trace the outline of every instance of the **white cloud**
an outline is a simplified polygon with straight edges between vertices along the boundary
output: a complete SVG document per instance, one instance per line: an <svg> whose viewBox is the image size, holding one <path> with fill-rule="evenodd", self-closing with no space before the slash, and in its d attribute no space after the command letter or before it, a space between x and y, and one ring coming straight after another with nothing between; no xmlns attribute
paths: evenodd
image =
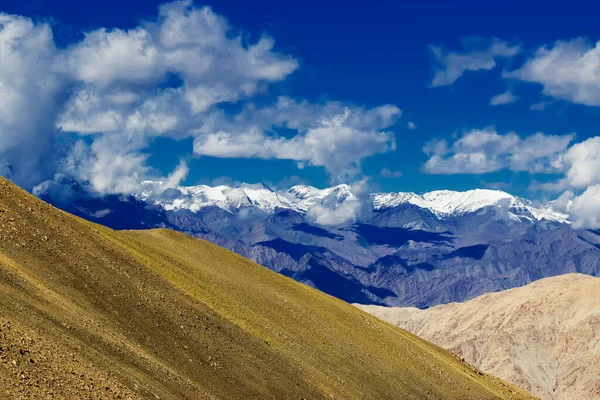
<svg viewBox="0 0 600 400"><path fill-rule="evenodd" d="M180 186L182 180L186 178L189 172L189 168L186 162L182 161L172 173L168 175L162 186L163 190L176 188Z"/></svg>
<svg viewBox="0 0 600 400"><path fill-rule="evenodd" d="M115 84L146 84L160 80L167 70L164 52L156 45L153 37L146 29L139 27L128 31L117 29L109 31L103 28L87 33L83 41L73 46L67 54L67 72L78 81L103 87Z"/></svg>
<svg viewBox="0 0 600 400"><path fill-rule="evenodd" d="M82 141L78 141L62 165L61 172L77 178L81 181L88 181L95 190L101 193L131 193L137 191L141 181L147 179L152 172L151 168L147 166L146 162L149 155L139 152L136 148L129 145L126 140L119 135L104 135L89 145Z"/></svg>
<svg viewBox="0 0 600 400"><path fill-rule="evenodd" d="M549 182L538 184L539 188L549 191L559 191L567 189L552 205L559 210L568 214L573 226L578 229L600 229L600 137L592 137L571 146L564 154L562 162L564 167L564 177L554 182Z"/></svg>
<svg viewBox="0 0 600 400"><path fill-rule="evenodd" d="M65 80L55 69L55 60L57 53L49 24L34 24L30 19L12 15L0 14L0 174L8 176L29 190L35 184L53 175L58 152L55 148L58 133L54 127L55 118L60 111L61 92L65 87Z"/></svg>
<svg viewBox="0 0 600 400"><path fill-rule="evenodd" d="M126 193L136 190L140 180L150 177L176 182L186 175L187 167L182 166L166 177L161 177L147 165L148 154L143 152L155 136L169 136L177 139L196 135L212 114L219 115L218 107L221 102L234 102L253 95L265 89L267 84L283 80L299 66L293 57L275 52L272 39L264 36L254 43L244 39L243 34L231 28L226 20L207 7L198 8L190 1L180 1L160 6L157 20L144 22L130 30L100 28L86 33L82 40L63 49L55 48L50 25L36 24L27 18L0 14L0 172L29 189L46 179L67 174L90 182L95 190L104 193ZM88 140L74 145L67 140L57 140L64 131L88 136Z"/></svg>
<svg viewBox="0 0 600 400"><path fill-rule="evenodd" d="M79 90L71 99L68 104L66 109L57 123L58 127L65 131L81 133L80 134L117 131L123 125L123 117L120 112L107 106L105 99L101 99L97 93L87 90Z"/></svg>
<svg viewBox="0 0 600 400"><path fill-rule="evenodd" d="M148 156L144 151L155 137L166 136L177 139L194 137L194 153L207 156L235 158L287 159L296 161L299 168L309 165L325 167L335 181L359 174L362 159L395 148L394 134L386 130L401 116L400 110L392 104L366 109L333 101L318 105L281 96L274 105L258 107L249 102L235 115L225 112L220 104L249 98L266 89L267 84L283 80L300 65L293 57L275 52L273 39L263 35L256 43L250 43L223 18L207 7L197 8L188 0L161 5L157 20L145 22L130 30L100 28L86 34L82 41L71 46L55 57L60 72L67 77L74 90L62 106L62 112L56 119L56 127L64 131L88 136L88 144L79 143L65 162L60 163L64 171L90 182L96 190L106 193L129 192L135 190L135 182L151 176L156 179L166 180L146 165ZM297 132L291 136L279 136L274 128L284 128ZM161 88L162 84L174 76L179 84ZM74 165L74 159L78 167L67 170L66 165ZM180 177L176 170L171 176Z"/></svg>
<svg viewBox="0 0 600 400"><path fill-rule="evenodd" d="M196 8L191 1L180 1L162 5L159 9L159 18L154 22L148 22L128 31L118 29L108 30L103 28L87 33L83 41L71 47L67 54L67 71L78 80L102 88L118 85L144 88L163 80L167 72L178 74L184 82L184 92L194 109L201 112L217 102L232 101L254 94L260 87L262 82L274 82L281 81L298 68L298 62L293 58L273 51L274 41L268 37L263 37L253 44L246 44L240 35L232 30L226 19L216 14L208 7Z"/></svg>
<svg viewBox="0 0 600 400"><path fill-rule="evenodd" d="M417 127L415 123L411 121L409 121L407 125L408 129L413 130L417 129Z"/></svg>
<svg viewBox="0 0 600 400"><path fill-rule="evenodd" d="M557 200L557 202L566 203L566 211L568 214L573 227L577 229L596 229L600 228L600 185L596 184L587 188L580 196L574 196L572 192L567 192Z"/></svg>
<svg viewBox="0 0 600 400"><path fill-rule="evenodd" d="M427 144L424 149L429 158L424 167L424 172L438 174L482 174L507 169L514 171L523 171L543 173L561 172L564 167L562 163L562 155L575 135L547 135L539 133L523 138L513 132L506 134L500 134L490 127L482 130L471 130L450 145L444 140L433 141Z"/></svg>
<svg viewBox="0 0 600 400"><path fill-rule="evenodd" d="M496 67L498 58L509 58L514 56L520 52L520 45L511 46L506 42L496 39L489 40L479 39L471 39L463 41L464 52L446 51L440 47L434 46L430 46L430 50L438 64L435 69L435 73L431 85L433 87L451 85L467 71L490 70Z"/></svg>
<svg viewBox="0 0 600 400"><path fill-rule="evenodd" d="M253 42L208 7L196 8L190 0L161 5L157 20L144 22L130 30L102 28L85 33L82 40L63 49L55 48L50 25L36 24L28 18L0 14L0 172L29 189L46 179L67 174L89 181L95 190L105 193L131 192L139 180L148 178L179 181L188 167L182 166L166 177L161 177L147 165L148 154L144 152L155 137L166 136L178 139L224 131L241 136L236 141L252 141L254 130L265 136L272 125L298 129L299 134L278 143L271 141L274 156L295 159L340 170L344 154L352 159L347 164L359 162L362 155L390 146L390 134L376 131L382 122L396 120L400 111L391 105L348 114L341 125L335 126L342 106L334 102L321 105L282 99L278 105L261 109L251 106L243 107L243 116L230 115L220 107L220 103L240 101L265 90L269 83L282 81L298 68L299 62L291 56L275 52L272 38L264 36ZM348 143L351 132L358 132L358 138L366 150L353 150ZM338 146L340 155L327 162L322 146ZM87 137L86 142L72 141L64 132ZM302 111L303 115L292 115L296 111ZM370 137L375 143L366 143Z"/></svg>
<svg viewBox="0 0 600 400"><path fill-rule="evenodd" d="M110 143L119 143L120 148L112 148L109 152L127 152L122 159L145 160L139 153L156 136L179 138L195 136L213 113L218 115L217 106L224 102L234 102L263 90L267 83L282 81L299 66L294 58L273 51L273 40L265 36L254 43L249 43L230 27L226 19L216 14L208 7L197 8L188 0L161 5L157 21L146 22L129 31L100 29L87 33L84 39L66 50L66 72L82 84L68 102L57 124L62 130L82 134L120 135L120 140L106 140L95 150L96 155L107 150ZM159 85L173 74L182 82L179 86L160 89ZM104 179L90 180L97 183L96 189L109 190L107 186L99 183ZM89 162L99 162L102 157L93 157ZM128 164L124 163L120 166L126 169ZM97 174L106 170L99 168Z"/></svg>
<svg viewBox="0 0 600 400"><path fill-rule="evenodd" d="M507 104L515 102L517 98L512 92L508 91L494 96L490 99L490 105L494 106Z"/></svg>
<svg viewBox="0 0 600 400"><path fill-rule="evenodd" d="M523 81L541 84L545 95L575 103L591 106L600 106L600 41L594 45L586 40L581 38L568 41L557 41L550 47L542 47L537 50L534 56L530 59L519 69L505 74L506 77L519 79Z"/></svg>
<svg viewBox="0 0 600 400"><path fill-rule="evenodd" d="M370 194L372 192L371 183L368 179L363 179L352 184L351 187L352 198L347 199L340 203L334 199L323 199L323 203L314 205L309 209L306 216L308 220L317 225L330 226L348 225L367 218L372 213L372 200Z"/></svg>
<svg viewBox="0 0 600 400"><path fill-rule="evenodd" d="M313 223L324 226L335 226L352 224L356 222L361 211L362 204L357 200L350 200L343 203L339 207L331 208L317 204L311 207L308 212L306 217Z"/></svg>
<svg viewBox="0 0 600 400"><path fill-rule="evenodd" d="M600 137L593 137L572 146L566 152L563 158L564 163L567 169L565 179L567 185L576 188L583 188L600 183Z"/></svg>
<svg viewBox="0 0 600 400"><path fill-rule="evenodd" d="M395 149L395 140L392 132L385 130L394 123L401 113L397 107L390 105L369 109L332 102L321 105L304 102L296 102L288 98L280 98L276 106L259 109L249 108L236 117L234 123L227 121L221 123L213 133L209 131L196 137L194 144L195 154L226 158L251 158L295 160L299 163L325 167L335 181L343 181L360 173L362 158ZM298 134L290 138L278 135L271 127L279 127L297 130Z"/></svg>

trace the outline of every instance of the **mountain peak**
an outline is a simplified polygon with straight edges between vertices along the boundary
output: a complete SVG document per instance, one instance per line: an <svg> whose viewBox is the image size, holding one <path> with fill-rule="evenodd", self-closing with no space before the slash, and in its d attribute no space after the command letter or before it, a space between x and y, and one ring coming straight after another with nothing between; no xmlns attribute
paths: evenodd
<svg viewBox="0 0 600 400"><path fill-rule="evenodd" d="M276 191L263 184L251 184L243 183L232 187L223 185L211 187L206 185L184 186L176 188L182 195L174 198L172 193L165 197L160 190L153 190L160 182L143 182L144 190L135 195L140 199L158 205L168 210L179 209L188 209L194 212L208 206L216 206L231 212L247 207L255 207L266 213L272 213L279 209L287 209L306 214L312 206L319 205L333 209L350 200L359 201L353 193L351 185L343 184L323 189L319 189L309 185L296 185L286 190ZM545 220L567 223L567 216L554 211L550 205L536 205L531 201L517 197L503 191L486 189L474 189L465 191L437 190L420 195L412 192L371 193L374 211L381 211L407 204L431 211L438 218L454 217L476 212L487 207L495 207L507 211L509 218L520 221L524 219L532 221Z"/></svg>
<svg viewBox="0 0 600 400"><path fill-rule="evenodd" d="M510 205L519 203L518 198L502 191L485 189L475 189L461 192L446 190L439 190L426 193L423 196L424 199L432 204L436 210L442 213L462 215L489 206L504 204L508 203Z"/></svg>

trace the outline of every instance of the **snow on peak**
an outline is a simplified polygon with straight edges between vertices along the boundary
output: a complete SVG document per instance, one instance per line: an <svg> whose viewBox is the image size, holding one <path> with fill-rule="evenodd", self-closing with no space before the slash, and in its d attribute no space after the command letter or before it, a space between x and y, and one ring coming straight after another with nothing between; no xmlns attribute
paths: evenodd
<svg viewBox="0 0 600 400"><path fill-rule="evenodd" d="M161 206L167 210L174 210L185 209L196 212L205 207L215 206L231 212L243 208L252 206L271 214L278 208L293 208L293 204L283 196L261 184L248 185L244 184L234 187L223 185L213 187L205 185L189 186L182 186L172 190L163 192L155 190L156 182L146 182L142 184L147 187L135 196L142 200Z"/></svg>
<svg viewBox="0 0 600 400"><path fill-rule="evenodd" d="M352 192L352 186L344 184L324 189L320 189L306 185L297 185L285 191L275 191L262 184L243 184L233 187L223 185L211 187L206 185L184 186L169 190L162 190L163 182L146 181L142 183L143 189L135 196L140 199L163 207L168 210L186 209L195 212L209 206L215 206L231 212L248 207L255 207L267 213L273 213L278 209L287 209L304 213L317 204L333 210L348 201L359 200ZM476 189L461 192L446 190L431 191L422 195L410 192L376 193L371 195L374 210L380 211L408 204L431 211L436 217L442 219L474 213L488 207L494 207L504 210L509 218L519 221L526 220L532 221L546 220L560 222L567 222L568 216L552 210L551 204L537 205L528 200L520 198L498 190Z"/></svg>
<svg viewBox="0 0 600 400"><path fill-rule="evenodd" d="M410 192L397 192L395 193L377 193L372 195L373 201L373 205L375 210L380 210L397 207L398 206L405 203L412 204L421 208L429 208L425 200L420 196L414 193Z"/></svg>
<svg viewBox="0 0 600 400"><path fill-rule="evenodd" d="M305 212L313 206L317 204L324 205L334 208L348 200L356 200L355 196L352 194L350 185L344 184L324 189L319 189L306 185L297 185L284 192L285 196L296 205L295 209L300 211Z"/></svg>
<svg viewBox="0 0 600 400"><path fill-rule="evenodd" d="M441 190L429 192L422 196L425 200L432 204L436 211L451 215L463 215L490 206L508 205L509 207L521 205L518 198L499 190L477 189L461 192L445 190Z"/></svg>
<svg viewBox="0 0 600 400"><path fill-rule="evenodd" d="M525 220L533 221L546 220L567 223L568 216L554 211L550 205L541 205L537 206L531 201L514 196L500 190L475 189L461 192L446 190L439 190L426 193L421 196L414 193L380 193L373 195L374 208L379 211L408 203L430 211L439 218L457 217L468 214L477 212L488 207L494 207L505 211L508 218L518 221Z"/></svg>

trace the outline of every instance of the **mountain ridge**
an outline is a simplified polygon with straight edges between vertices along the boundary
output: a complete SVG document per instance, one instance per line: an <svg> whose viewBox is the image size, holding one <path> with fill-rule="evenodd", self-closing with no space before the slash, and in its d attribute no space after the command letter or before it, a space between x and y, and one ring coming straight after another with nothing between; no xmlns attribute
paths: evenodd
<svg viewBox="0 0 600 400"><path fill-rule="evenodd" d="M384 320L424 337L449 350L481 369L510 381L547 400L600 399L600 377L597 373L600 368L600 278L581 274L567 274L560 276L540 279L526 286L483 295L462 303L453 303L436 306L426 310L411 308L391 308L356 305L360 308Z"/></svg>
<svg viewBox="0 0 600 400"><path fill-rule="evenodd" d="M187 209L196 212L205 207L214 205L232 212L244 207L255 207L267 213L273 213L278 209L288 209L303 213L308 212L313 205L329 205L333 208L348 201L359 201L358 197L352 193L351 185L343 184L321 190L308 185L297 185L285 190L277 191L260 184L255 185L241 184L234 186L221 185L212 187L207 185L183 186L168 189L169 194L161 198L163 182L144 181L146 188L134 194L136 198L161 206L168 210ZM533 220L546 220L564 223L568 222L568 216L552 209L551 203L541 204L536 207L532 201L515 196L503 191L486 189L475 189L462 192L446 190L438 190L425 193L421 195L411 192L369 193L362 197L369 197L373 210L380 211L406 204L411 204L430 211L440 219L454 217L478 211L484 207L501 206L523 211L523 215L514 215L513 218L527 218ZM180 201L184 197L189 201Z"/></svg>
<svg viewBox="0 0 600 400"><path fill-rule="evenodd" d="M453 301L463 301L482 294L524 285L541 278L572 272L600 275L600 231L576 230L562 219L544 217L544 207L499 191L432 192L439 208L454 211L455 215L444 212L434 212L422 204L426 199L415 194L378 196L374 200L389 200L390 208L379 205L363 192L353 194L350 186L342 185L325 190L302 186L287 191L275 192L262 185L241 185L238 190L221 185L208 196L219 201L234 200L235 207L208 201L201 196L207 186L194 187L188 191L199 191L196 195L182 196L181 190L152 187L159 197L155 200L176 206L169 210L151 199L148 191L145 200L131 196L118 195L94 196L89 187L66 180L61 188L49 186L36 194L46 201L86 219L118 229L172 228L230 249L268 268L348 301L393 306L414 306L422 308ZM465 208L457 209L457 201L469 205L475 212L464 213ZM400 205L390 201L401 198ZM283 209L276 204L288 204Z"/></svg>
<svg viewBox="0 0 600 400"><path fill-rule="evenodd" d="M201 398L245 399L252 396L266 399L297 398L326 399L337 398L449 398L462 399L531 398L528 394L491 376L479 372L444 351L407 332L380 321L339 300L277 274L223 248L172 230L115 231L55 209L0 177L0 384L1 394L19 398L157 398L170 399Z"/></svg>

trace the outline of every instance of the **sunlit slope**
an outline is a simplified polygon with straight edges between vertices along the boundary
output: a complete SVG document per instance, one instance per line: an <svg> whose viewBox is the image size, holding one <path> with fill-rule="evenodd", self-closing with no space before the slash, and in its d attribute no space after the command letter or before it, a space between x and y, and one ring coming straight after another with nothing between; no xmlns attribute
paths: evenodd
<svg viewBox="0 0 600 400"><path fill-rule="evenodd" d="M582 274L568 274L541 279L522 287L483 295L462 303L451 303L422 310L414 308L397 308L357 305L362 309L384 320L404 328L448 349L479 368L516 384L546 400L600 399L600 278Z"/></svg>
<svg viewBox="0 0 600 400"><path fill-rule="evenodd" d="M0 394L18 398L85 398L182 398L263 399L386 399L455 398L459 399L528 398L527 394L493 377L479 373L446 352L402 330L378 320L345 303L272 272L219 247L169 230L118 232L84 221L47 205L8 182L0 178Z"/></svg>

